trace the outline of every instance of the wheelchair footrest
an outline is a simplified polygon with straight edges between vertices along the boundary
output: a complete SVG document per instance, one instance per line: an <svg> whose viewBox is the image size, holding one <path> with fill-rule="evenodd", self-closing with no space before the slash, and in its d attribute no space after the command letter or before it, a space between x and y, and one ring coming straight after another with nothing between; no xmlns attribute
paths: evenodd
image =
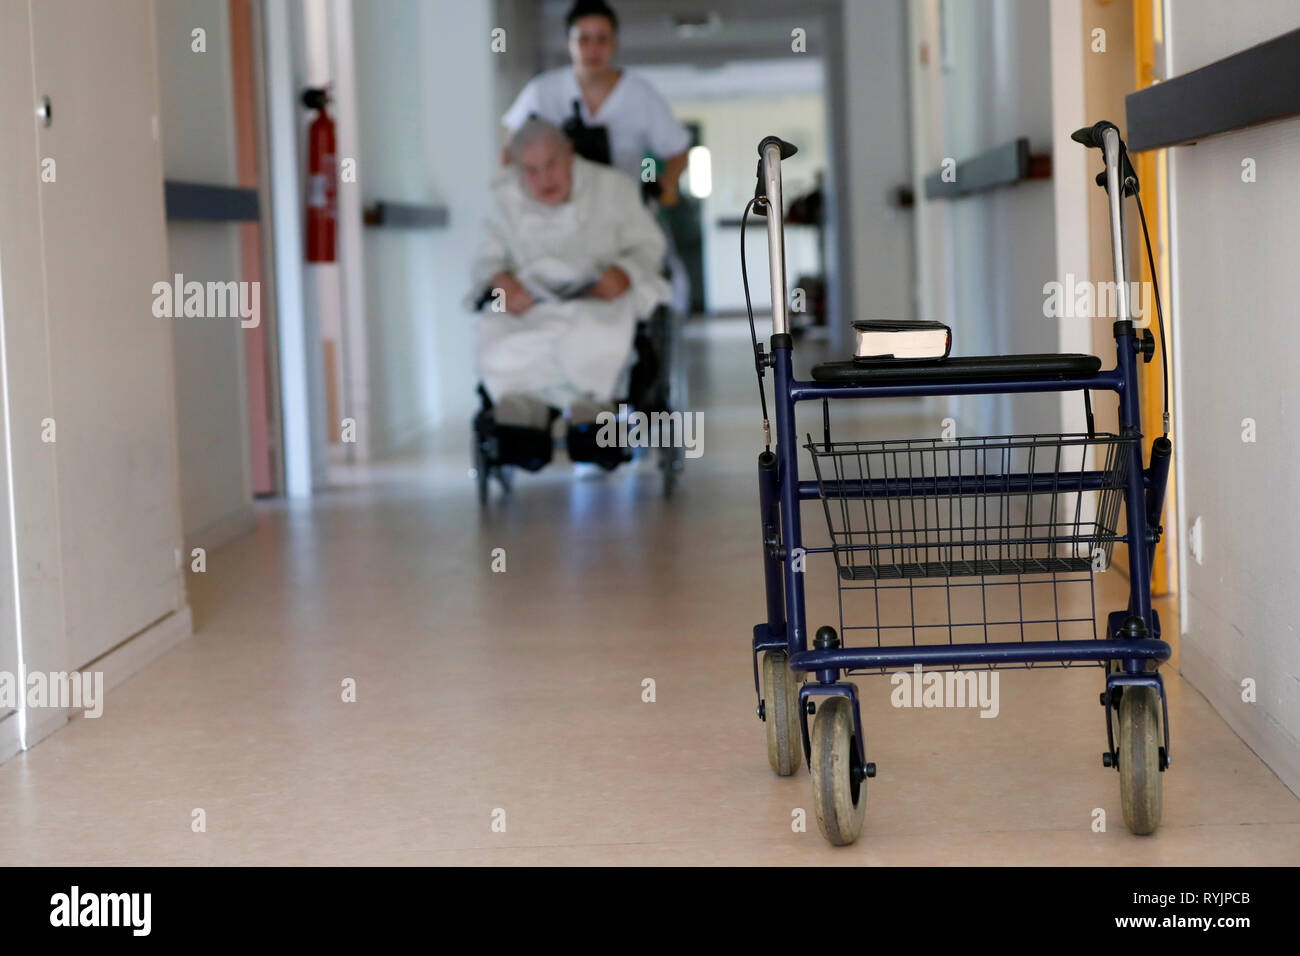
<svg viewBox="0 0 1300 956"><path fill-rule="evenodd" d="M574 462L596 463L606 470L612 470L621 464L632 460L632 453L630 449L613 445L602 445L598 440L602 427L594 422L571 425L567 433L567 448L570 459Z"/></svg>
<svg viewBox="0 0 1300 956"><path fill-rule="evenodd" d="M554 444L549 430L518 426L496 425L493 430L496 443L496 463L506 465L515 465L529 471L538 471L552 460Z"/></svg>

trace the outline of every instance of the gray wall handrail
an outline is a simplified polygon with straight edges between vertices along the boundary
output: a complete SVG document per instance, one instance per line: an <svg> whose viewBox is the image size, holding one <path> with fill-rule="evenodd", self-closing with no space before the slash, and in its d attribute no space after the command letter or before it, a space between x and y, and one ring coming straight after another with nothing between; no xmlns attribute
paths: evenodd
<svg viewBox="0 0 1300 956"><path fill-rule="evenodd" d="M170 220L181 220L223 222L258 222L260 213L259 191L255 188L199 183L167 179L164 183L166 218Z"/></svg>
<svg viewBox="0 0 1300 956"><path fill-rule="evenodd" d="M363 213L364 225L372 227L388 227L418 229L428 229L445 227L449 220L449 212L445 206L384 200L377 200L366 205Z"/></svg>
<svg viewBox="0 0 1300 956"><path fill-rule="evenodd" d="M1300 28L1209 64L1126 95L1127 147L1134 152L1190 143L1209 136L1300 115Z"/></svg>
<svg viewBox="0 0 1300 956"><path fill-rule="evenodd" d="M937 170L926 177L924 186L926 199L949 199L1016 184L1024 180L1047 179L1051 177L1052 163L1050 154L1031 154L1028 138L1021 137L1003 145L958 162L955 167L953 181L944 181L943 170Z"/></svg>

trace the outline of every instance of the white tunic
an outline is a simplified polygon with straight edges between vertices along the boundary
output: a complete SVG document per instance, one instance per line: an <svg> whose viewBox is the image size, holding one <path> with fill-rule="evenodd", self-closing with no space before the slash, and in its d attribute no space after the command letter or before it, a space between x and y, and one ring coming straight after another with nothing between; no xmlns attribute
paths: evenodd
<svg viewBox="0 0 1300 956"><path fill-rule="evenodd" d="M521 317L485 308L476 319L475 344L480 376L493 399L509 393L528 394L562 408L579 397L604 402L617 399L630 363L636 322L670 299L671 289L661 273L666 243L656 221L641 202L637 186L614 169L574 157L570 200L552 207L529 198L514 167L505 169L492 184L499 212L488 224L486 240L474 264L470 298L476 300L495 273L509 271L529 289L537 303ZM587 297L563 299L564 293L596 281L608 266L619 266L632 283L623 295L611 301Z"/></svg>
<svg viewBox="0 0 1300 956"><path fill-rule="evenodd" d="M648 153L665 160L686 150L690 144L690 135L673 115L665 99L649 82L625 69L594 115L590 112L583 97L572 67L566 66L542 72L526 85L502 119L503 124L512 131L516 130L533 114L558 126L573 116L573 103L577 99L584 124L606 126L609 136L612 165L641 181L641 161Z"/></svg>

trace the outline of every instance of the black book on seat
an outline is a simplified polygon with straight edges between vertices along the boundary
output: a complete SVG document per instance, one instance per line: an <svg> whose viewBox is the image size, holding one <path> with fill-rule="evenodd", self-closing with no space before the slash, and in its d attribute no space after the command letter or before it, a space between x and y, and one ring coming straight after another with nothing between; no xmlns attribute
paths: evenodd
<svg viewBox="0 0 1300 956"><path fill-rule="evenodd" d="M932 321L871 320L853 322L856 335L854 360L862 362L887 361L931 361L943 359L950 353L952 337L950 328L942 323Z"/></svg>

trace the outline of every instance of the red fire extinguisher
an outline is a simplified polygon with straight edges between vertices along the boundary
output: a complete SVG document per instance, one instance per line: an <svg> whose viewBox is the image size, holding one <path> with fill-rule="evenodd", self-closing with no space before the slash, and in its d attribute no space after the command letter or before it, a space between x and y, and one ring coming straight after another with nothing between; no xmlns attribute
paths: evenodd
<svg viewBox="0 0 1300 956"><path fill-rule="evenodd" d="M307 108L318 111L308 131L308 187L306 217L306 261L311 262L334 262L336 257L337 183L334 122L327 112L328 90L323 88L310 88L303 93L302 101Z"/></svg>

